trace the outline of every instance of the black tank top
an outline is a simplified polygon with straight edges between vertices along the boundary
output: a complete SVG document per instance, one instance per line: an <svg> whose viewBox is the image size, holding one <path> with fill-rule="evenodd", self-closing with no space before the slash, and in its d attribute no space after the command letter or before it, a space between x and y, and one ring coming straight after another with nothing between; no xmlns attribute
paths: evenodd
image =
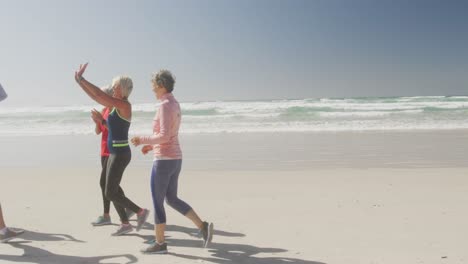
<svg viewBox="0 0 468 264"><path fill-rule="evenodd" d="M110 113L107 120L108 130L108 138L107 142L110 153L119 153L130 152L130 149L128 139L128 133L131 122L121 117L116 108L114 107Z"/></svg>

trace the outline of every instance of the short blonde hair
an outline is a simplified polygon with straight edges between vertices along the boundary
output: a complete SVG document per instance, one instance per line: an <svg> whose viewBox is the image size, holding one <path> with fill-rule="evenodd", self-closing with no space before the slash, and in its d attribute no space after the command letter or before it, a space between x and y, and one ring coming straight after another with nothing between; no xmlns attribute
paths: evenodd
<svg viewBox="0 0 468 264"><path fill-rule="evenodd" d="M133 83L131 78L127 76L118 76L112 79L112 87L119 84L122 90L122 96L128 98L132 91L133 87Z"/></svg>
<svg viewBox="0 0 468 264"><path fill-rule="evenodd" d="M101 87L101 90L106 93L106 94L111 96L113 95L113 91L112 86L108 85Z"/></svg>

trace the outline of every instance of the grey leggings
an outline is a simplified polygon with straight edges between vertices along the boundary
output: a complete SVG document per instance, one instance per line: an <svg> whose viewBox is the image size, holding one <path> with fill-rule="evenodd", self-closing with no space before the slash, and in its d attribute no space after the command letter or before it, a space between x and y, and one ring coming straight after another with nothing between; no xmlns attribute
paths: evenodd
<svg viewBox="0 0 468 264"><path fill-rule="evenodd" d="M151 176L151 188L154 208L155 224L161 224L166 223L166 216L164 206L164 199L166 198L167 204L183 215L186 215L192 208L185 202L178 198L177 194L178 186L178 178L181 170L182 160L154 160Z"/></svg>
<svg viewBox="0 0 468 264"><path fill-rule="evenodd" d="M126 197L120 185L121 180L125 169L129 163L131 159L131 152L126 152L122 153L112 153L109 157L107 163L107 173L105 189L105 197L109 200L113 202L115 208L119 215L121 222L128 222L128 218L125 209L126 208L136 213L138 213L141 208L134 203Z"/></svg>

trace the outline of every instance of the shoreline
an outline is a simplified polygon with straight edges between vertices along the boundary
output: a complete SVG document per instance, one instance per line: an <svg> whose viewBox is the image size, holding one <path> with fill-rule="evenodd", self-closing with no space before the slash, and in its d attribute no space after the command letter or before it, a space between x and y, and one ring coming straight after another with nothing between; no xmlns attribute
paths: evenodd
<svg viewBox="0 0 468 264"><path fill-rule="evenodd" d="M368 132L324 133L267 133L180 135L180 139L184 163L183 170L278 170L283 171L328 168L409 168L468 167L468 130L450 130L446 131L403 132L382 132L372 133ZM0 167L4 168L27 167L79 167L84 165L99 166L99 148L100 136L52 136L30 137L0 137L1 154ZM132 160L129 166L142 167L150 167L152 163L152 154L142 155L139 149L132 147Z"/></svg>

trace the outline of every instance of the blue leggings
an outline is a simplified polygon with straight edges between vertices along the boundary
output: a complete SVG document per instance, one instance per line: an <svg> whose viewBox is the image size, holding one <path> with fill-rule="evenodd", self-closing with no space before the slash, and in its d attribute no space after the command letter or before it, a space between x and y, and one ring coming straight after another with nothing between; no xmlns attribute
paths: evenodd
<svg viewBox="0 0 468 264"><path fill-rule="evenodd" d="M154 160L151 176L151 189L154 208L155 224L162 224L166 223L166 215L164 207L164 199L166 198L167 204L183 215L186 215L192 208L186 203L177 197L178 184L178 180L181 169L182 160Z"/></svg>

